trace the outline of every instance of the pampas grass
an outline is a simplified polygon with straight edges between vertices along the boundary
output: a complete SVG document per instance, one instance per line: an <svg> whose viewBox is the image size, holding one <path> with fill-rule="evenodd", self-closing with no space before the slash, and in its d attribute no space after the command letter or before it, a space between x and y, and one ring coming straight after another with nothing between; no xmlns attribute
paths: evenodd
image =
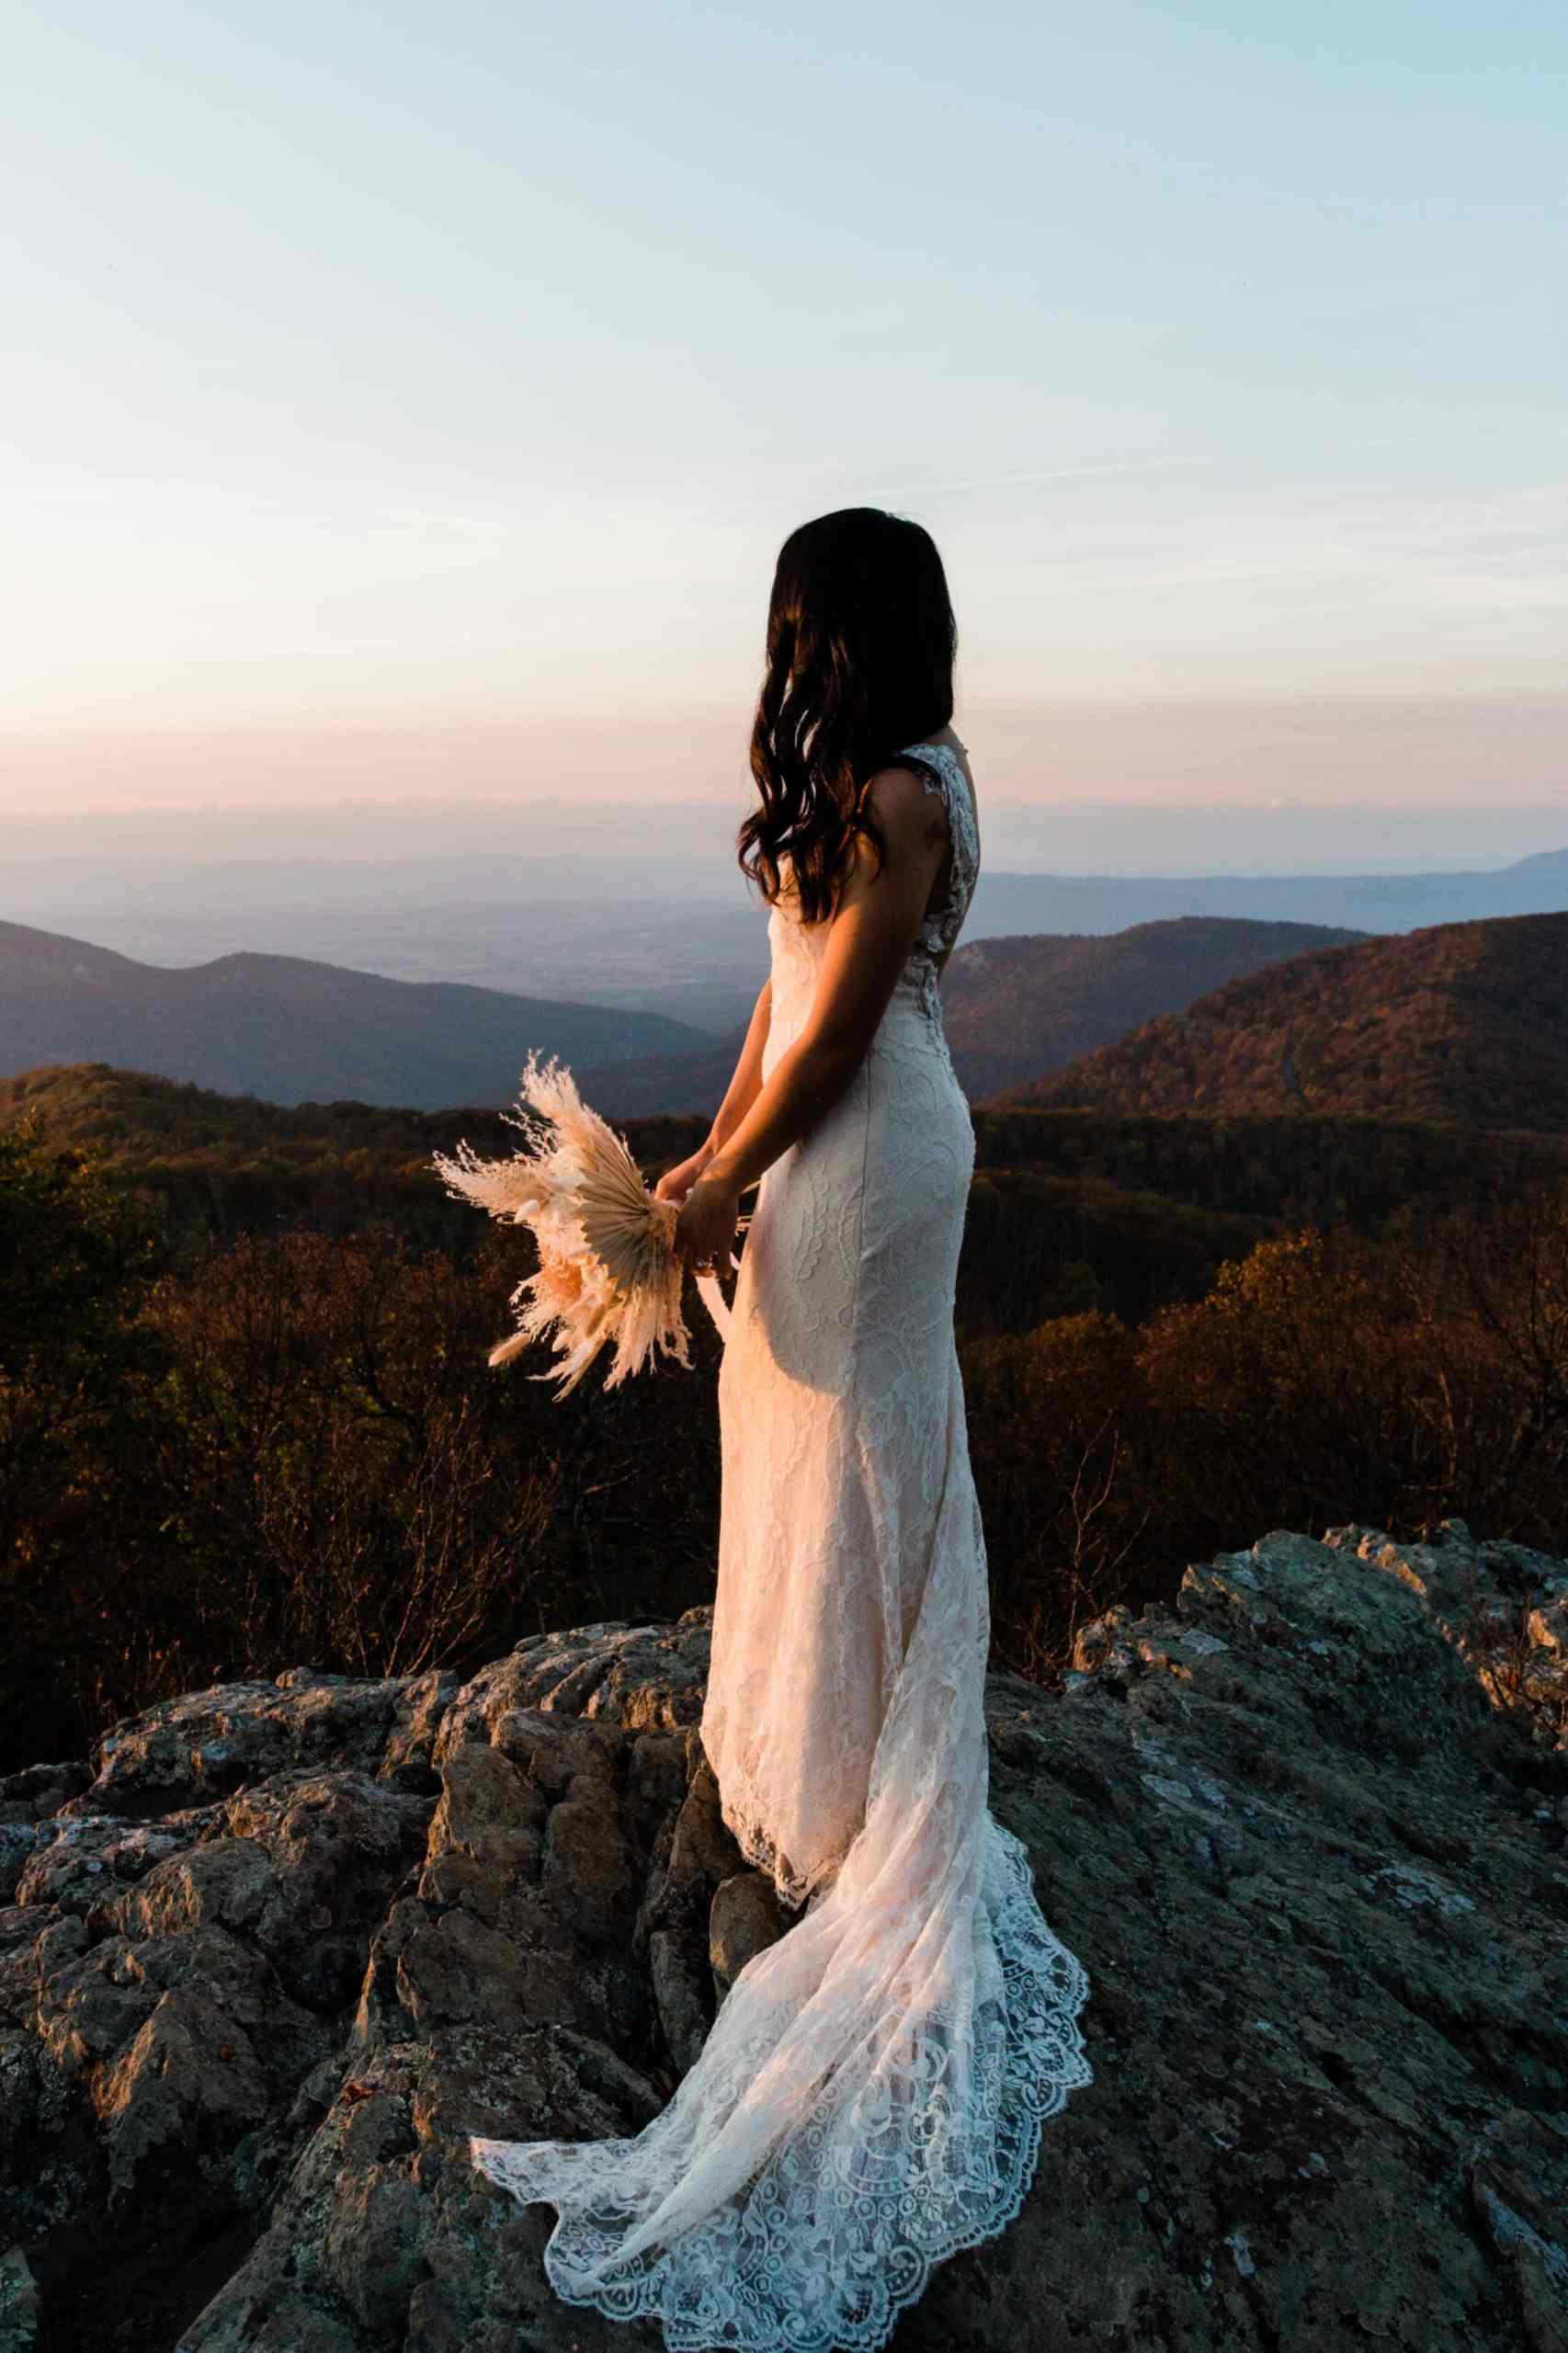
<svg viewBox="0 0 1568 2353"><path fill-rule="evenodd" d="M689 1340L682 1312L683 1266L671 1248L679 1207L653 1197L623 1141L583 1101L571 1073L553 1057L542 1063L532 1051L521 1076L517 1110L503 1115L525 1135L525 1147L507 1159L483 1161L461 1141L453 1154L434 1154L434 1164L451 1197L469 1200L498 1220L529 1226L538 1246L540 1267L510 1294L517 1327L489 1353L491 1366L506 1363L535 1339L548 1336L560 1362L532 1378L555 1381L557 1397L567 1396L605 1347L614 1347L604 1386L611 1389L661 1354L689 1366ZM699 1280L717 1322L726 1321L722 1293L710 1279Z"/></svg>

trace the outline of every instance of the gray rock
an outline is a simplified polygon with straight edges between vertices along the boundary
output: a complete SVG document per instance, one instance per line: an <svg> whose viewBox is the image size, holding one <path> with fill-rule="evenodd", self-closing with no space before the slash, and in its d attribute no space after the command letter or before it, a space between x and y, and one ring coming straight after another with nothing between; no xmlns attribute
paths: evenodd
<svg viewBox="0 0 1568 2353"><path fill-rule="evenodd" d="M85 1789L93 1779L93 1768L84 1759L61 1763L37 1764L0 1777L0 1824L33 1822L55 1813L68 1798Z"/></svg>
<svg viewBox="0 0 1568 2353"><path fill-rule="evenodd" d="M1460 1652L1488 1704L1513 1721L1534 1744L1568 1751L1568 1572L1562 1562L1504 1540L1477 1544L1464 1522L1452 1519L1443 1522L1431 1544L1400 1544L1379 1529L1350 1528L1329 1532L1330 1546L1349 1547L1423 1596L1436 1629Z"/></svg>
<svg viewBox="0 0 1568 2353"><path fill-rule="evenodd" d="M757 1870L747 1870L724 1878L715 1892L710 1912L709 1929L710 1960L720 1998L751 1959L775 1942L790 1924L790 1915L778 1899L771 1879Z"/></svg>
<svg viewBox="0 0 1568 2353"><path fill-rule="evenodd" d="M37 2285L22 2248L14 2247L0 2256L0 2353L33 2353L39 2340L40 2302Z"/></svg>
<svg viewBox="0 0 1568 2353"><path fill-rule="evenodd" d="M663 1626L608 1623L531 1640L476 1674L361 1682L308 1672L187 1695L114 1728L87 1767L39 1768L0 1785L0 1847L14 1899L0 1914L0 2352L165 2346L183 2353L528 2353L662 2345L659 2335L557 2303L540 2266L551 2210L518 2210L468 2163L467 2137L634 2133L669 2097L739 1969L791 1921L727 1831L698 1735L711 1613ZM1118 1608L1083 1631L1063 1696L996 1674L987 1687L993 1807L1032 1854L1042 1906L1094 1981L1084 2024L1096 2076L1047 2128L1034 2190L1002 2237L940 2268L897 2334L904 2353L1101 2345L1136 2353L1335 2353L1375 2340L1394 2353L1568 2352L1568 1755L1562 1721L1568 1565L1449 1524L1423 1546L1353 1527L1317 1542L1283 1531L1185 1573L1173 1608Z"/></svg>

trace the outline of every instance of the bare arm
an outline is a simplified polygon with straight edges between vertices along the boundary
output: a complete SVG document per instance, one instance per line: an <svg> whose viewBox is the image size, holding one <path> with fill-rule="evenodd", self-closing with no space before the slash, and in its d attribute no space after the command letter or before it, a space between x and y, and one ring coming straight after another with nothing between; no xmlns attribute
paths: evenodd
<svg viewBox="0 0 1568 2353"><path fill-rule="evenodd" d="M689 1263L720 1262L733 1245L736 1201L784 1151L810 1131L841 1097L864 1060L919 930L949 838L945 809L906 768L889 768L874 779L868 791L887 839L887 857L879 870L863 842L832 915L812 1006L803 1028L710 1158L684 1207L674 1246Z"/></svg>
<svg viewBox="0 0 1568 2353"><path fill-rule="evenodd" d="M755 1006L745 1040L729 1087L712 1124L708 1142L714 1153L729 1140L752 1107L762 1086L762 1063L770 1027L771 1006L771 978L765 982Z"/></svg>
<svg viewBox="0 0 1568 2353"><path fill-rule="evenodd" d="M703 1174L718 1150L737 1127L755 1100L762 1084L761 1066L770 1025L771 978L764 983L755 1005L748 1029L731 1083L707 1137L696 1153L663 1176L654 1188L656 1198L681 1200Z"/></svg>

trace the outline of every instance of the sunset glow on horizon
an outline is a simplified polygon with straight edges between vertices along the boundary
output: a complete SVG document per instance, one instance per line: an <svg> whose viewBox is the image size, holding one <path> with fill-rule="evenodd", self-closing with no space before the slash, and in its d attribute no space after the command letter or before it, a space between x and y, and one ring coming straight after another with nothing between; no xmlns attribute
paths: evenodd
<svg viewBox="0 0 1568 2353"><path fill-rule="evenodd" d="M472 5L233 8L23 4L11 17L8 308L17 329L4 391L9 524L0 814L453 796L726 799L743 767L774 551L794 523L836 505L881 503L926 524L946 557L960 625L960 710L1000 789L1020 798L1462 805L1481 795L1545 804L1564 784L1568 541L1561 119L1568 23L1557 10L1328 4L1289 22L1229 0L1182 12L1114 0L1086 27L1063 8L648 11L599 0L571 14Z"/></svg>

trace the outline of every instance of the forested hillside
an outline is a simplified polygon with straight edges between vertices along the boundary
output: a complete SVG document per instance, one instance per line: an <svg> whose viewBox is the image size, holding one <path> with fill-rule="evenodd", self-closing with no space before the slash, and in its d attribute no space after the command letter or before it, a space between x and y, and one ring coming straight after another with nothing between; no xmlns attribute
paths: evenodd
<svg viewBox="0 0 1568 2353"><path fill-rule="evenodd" d="M1314 949L1360 939L1362 933L1290 922L1258 922L1196 915L1144 924L1108 936L1040 935L982 939L958 947L942 978L944 1024L960 1079L973 1100L1059 1068L1158 1015L1179 1010L1226 982Z"/></svg>
<svg viewBox="0 0 1568 2353"><path fill-rule="evenodd" d="M1526 1133L1478 1136L1454 1124L1275 1114L1233 1118L985 1107L974 1110L977 1170L960 1276L960 1311L971 1329L1023 1330L1062 1305L1106 1304L1135 1318L1160 1302L1199 1295L1220 1264L1290 1221L1348 1225L1370 1235L1400 1211L1472 1207L1496 1191L1568 1167L1568 1140ZM0 1131L24 1125L51 1148L88 1150L112 1188L138 1196L165 1250L185 1257L212 1241L287 1229L342 1236L381 1223L411 1243L465 1256L485 1236L485 1221L444 1193L430 1158L465 1137L482 1153L506 1153L518 1140L501 1112L483 1108L431 1112L346 1102L285 1108L98 1064L49 1067L0 1081ZM705 1120L652 1117L619 1122L642 1166L654 1172L686 1155L702 1137Z"/></svg>
<svg viewBox="0 0 1568 2353"><path fill-rule="evenodd" d="M329 1674L466 1670L528 1633L574 1620L667 1617L710 1597L717 1503L716 1335L693 1305L693 1368L665 1367L608 1394L594 1380L559 1404L526 1359L493 1371L486 1352L509 1327L508 1294L532 1263L528 1237L445 1199L427 1154L463 1128L486 1149L506 1148L503 1122L340 1106L289 1112L95 1070L40 1073L0 1108L0 1768L74 1755L115 1719L173 1691L275 1673L305 1656ZM1323 1528L1355 1513L1416 1533L1452 1513L1525 1542L1562 1549L1568 1475L1568 1198L1561 1141L1358 1120L1163 1119L984 1112L960 1274L957 1318L972 1456L986 1520L997 1660L1051 1676L1085 1618L1258 1526ZM689 1148L697 1123L659 1121L629 1130L649 1176Z"/></svg>
<svg viewBox="0 0 1568 2353"><path fill-rule="evenodd" d="M1091 1108L1106 1113L1301 1113L1458 1122L1477 1128L1568 1132L1568 915L1541 915L1448 926L1319 950L1226 984L1178 1014L1149 1021L1120 1040L1001 1097L1006 1104Z"/></svg>

